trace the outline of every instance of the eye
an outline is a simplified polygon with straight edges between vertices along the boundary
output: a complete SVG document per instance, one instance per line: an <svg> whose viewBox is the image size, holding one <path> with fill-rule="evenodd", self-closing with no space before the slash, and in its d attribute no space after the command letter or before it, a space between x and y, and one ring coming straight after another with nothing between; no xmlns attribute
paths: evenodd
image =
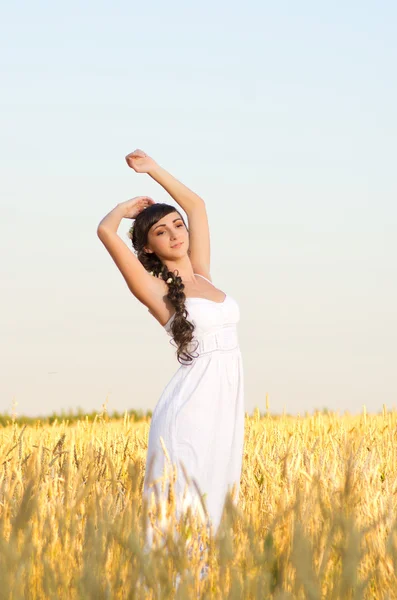
<svg viewBox="0 0 397 600"><path fill-rule="evenodd" d="M157 237L163 234L165 232L162 231L158 233L157 236Z"/></svg>
<svg viewBox="0 0 397 600"><path fill-rule="evenodd" d="M182 222L181 224L177 225L177 227L183 227L183 226Z"/></svg>

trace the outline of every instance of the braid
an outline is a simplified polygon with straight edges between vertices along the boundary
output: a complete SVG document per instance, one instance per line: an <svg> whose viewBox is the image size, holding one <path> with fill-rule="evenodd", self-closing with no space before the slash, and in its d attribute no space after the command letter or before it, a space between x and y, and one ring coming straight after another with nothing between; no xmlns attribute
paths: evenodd
<svg viewBox="0 0 397 600"><path fill-rule="evenodd" d="M142 231L139 232L141 240L138 241L137 220L139 225L139 217L152 208L150 207L135 218L135 224L129 229L129 236L132 241L133 247L137 249L137 258L148 272L164 281L168 287L167 297L173 305L175 312L171 325L171 330L173 338L177 346L177 358L179 363L184 364L189 364L197 357L190 353L191 350L196 351L198 348L192 349L193 333L196 327L187 319L188 313L185 304L186 297L184 291L184 284L177 270L173 272L163 263L155 253L147 253L144 249L144 243L142 243ZM174 211L174 208L168 205L162 205L166 206Z"/></svg>

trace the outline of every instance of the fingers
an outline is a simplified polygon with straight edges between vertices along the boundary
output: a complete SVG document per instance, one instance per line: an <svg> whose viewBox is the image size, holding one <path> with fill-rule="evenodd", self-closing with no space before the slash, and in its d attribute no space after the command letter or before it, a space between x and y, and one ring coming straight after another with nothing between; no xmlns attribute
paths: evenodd
<svg viewBox="0 0 397 600"><path fill-rule="evenodd" d="M148 156L140 149L136 149L131 153L126 156L131 157L140 157L142 158Z"/></svg>
<svg viewBox="0 0 397 600"><path fill-rule="evenodd" d="M125 158L126 161L129 166L132 166L132 164L130 164L131 159L136 158L144 158L148 156L141 150L138 149L133 152L128 154Z"/></svg>
<svg viewBox="0 0 397 600"><path fill-rule="evenodd" d="M147 196L144 196L140 198L140 201L143 206L143 208L147 208L149 206L154 204L155 202L152 198Z"/></svg>

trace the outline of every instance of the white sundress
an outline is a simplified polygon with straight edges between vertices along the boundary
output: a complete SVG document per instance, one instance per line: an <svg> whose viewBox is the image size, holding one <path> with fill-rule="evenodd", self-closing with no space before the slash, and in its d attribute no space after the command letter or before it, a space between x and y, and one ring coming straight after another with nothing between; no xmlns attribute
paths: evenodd
<svg viewBox="0 0 397 600"><path fill-rule="evenodd" d="M170 473L170 462L177 467L177 478L174 484L177 518L189 504L203 516L197 489L192 482L188 485L180 465L182 461L189 477L195 481L206 507L214 535L219 526L224 506L226 492L235 485L234 503L238 501L243 454L244 436L244 382L242 358L237 335L237 324L240 319L239 304L230 296L226 294L223 303L203 298L187 297L185 303L189 321L195 325L191 347L192 354L197 357L188 365L181 365L165 387L153 411L150 425L143 494L150 500L154 484L160 497L166 498L168 494L168 482L162 491L160 480L166 472ZM164 327L176 347L171 330L173 315ZM147 539L151 543L153 533L149 531ZM163 442L169 458L165 454L160 438Z"/></svg>

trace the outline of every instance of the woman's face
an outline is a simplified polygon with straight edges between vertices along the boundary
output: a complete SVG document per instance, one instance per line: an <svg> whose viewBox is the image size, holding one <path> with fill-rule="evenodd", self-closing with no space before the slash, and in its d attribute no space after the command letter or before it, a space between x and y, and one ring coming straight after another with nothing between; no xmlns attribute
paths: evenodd
<svg viewBox="0 0 397 600"><path fill-rule="evenodd" d="M175 211L162 218L151 227L148 233L148 241L145 247L146 252L154 252L161 259L167 259L171 260L182 256L186 254L189 248L189 235L184 223L179 214Z"/></svg>

